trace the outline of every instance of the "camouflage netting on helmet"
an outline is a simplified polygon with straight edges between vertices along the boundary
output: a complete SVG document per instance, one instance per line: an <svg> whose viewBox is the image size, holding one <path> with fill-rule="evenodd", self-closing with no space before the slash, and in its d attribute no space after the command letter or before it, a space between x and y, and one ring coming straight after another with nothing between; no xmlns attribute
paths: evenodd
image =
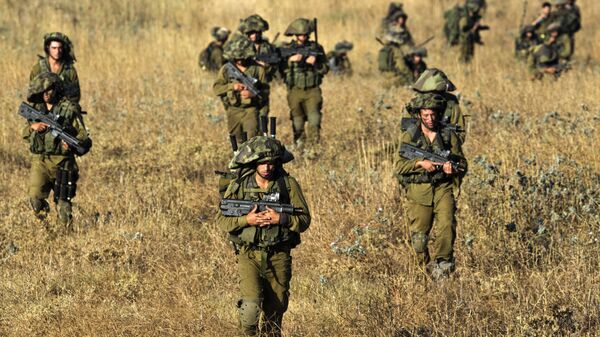
<svg viewBox="0 0 600 337"><path fill-rule="evenodd" d="M245 36L240 34L236 34L229 40L225 43L223 56L228 60L245 59L253 58L255 56L255 52L252 41Z"/></svg>
<svg viewBox="0 0 600 337"><path fill-rule="evenodd" d="M278 161L283 164L289 162L294 159L293 154L287 150L281 142L273 138L265 136L256 136L243 143L237 153L231 161L229 165L229 169L236 169L259 163L272 162Z"/></svg>
<svg viewBox="0 0 600 337"><path fill-rule="evenodd" d="M413 55L424 57L427 57L428 55L427 49L424 47L420 47L414 48L415 47L411 48L408 54L412 56Z"/></svg>
<svg viewBox="0 0 600 337"><path fill-rule="evenodd" d="M409 106L413 112L417 112L420 109L429 109L437 111L443 111L446 107L446 101L441 95L434 93L423 93L415 96L411 100L408 104L407 110Z"/></svg>
<svg viewBox="0 0 600 337"><path fill-rule="evenodd" d="M226 41L229 36L230 32L227 28L223 27L213 27L211 30L211 36L213 36L216 40L221 41Z"/></svg>
<svg viewBox="0 0 600 337"><path fill-rule="evenodd" d="M60 32L52 32L44 35L44 49L47 55L48 53L47 46L50 42L55 41L62 42L64 55L67 55L72 61L76 61L73 45L68 36Z"/></svg>
<svg viewBox="0 0 600 337"><path fill-rule="evenodd" d="M338 53L346 53L352 50L353 48L353 43L352 43L348 41L344 40L337 43L334 48L334 51Z"/></svg>
<svg viewBox="0 0 600 337"><path fill-rule="evenodd" d="M254 14L240 21L240 25L238 29L241 33L246 34L253 32L263 32L269 30L269 25L267 21L263 19L260 15Z"/></svg>
<svg viewBox="0 0 600 337"><path fill-rule="evenodd" d="M314 25L312 21L305 18L299 18L291 22L284 33L285 36L302 35L308 35L314 31Z"/></svg>
<svg viewBox="0 0 600 337"><path fill-rule="evenodd" d="M30 83L28 90L27 100L32 103L43 103L43 93L50 89L54 89L56 92L55 96L59 98L63 91L62 82L60 78L57 74L50 72L44 72L35 77Z"/></svg>
<svg viewBox="0 0 600 337"><path fill-rule="evenodd" d="M429 69L425 70L412 86L412 89L418 92L424 93L425 92L450 92L456 90L455 86L448 78L444 72L438 69L434 68Z"/></svg>

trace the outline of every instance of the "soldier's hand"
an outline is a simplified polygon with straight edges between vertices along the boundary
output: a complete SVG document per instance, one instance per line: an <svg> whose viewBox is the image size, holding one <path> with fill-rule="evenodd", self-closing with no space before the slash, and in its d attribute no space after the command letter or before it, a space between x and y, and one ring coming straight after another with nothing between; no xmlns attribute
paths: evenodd
<svg viewBox="0 0 600 337"><path fill-rule="evenodd" d="M302 60L303 56L300 54L297 54L290 56L289 61L292 62L300 62Z"/></svg>
<svg viewBox="0 0 600 337"><path fill-rule="evenodd" d="M430 172L434 172L436 171L438 166L442 166L443 164L444 163L439 163L433 162L429 160L425 159L426 160L416 162L416 167L420 167L424 169L425 171Z"/></svg>
<svg viewBox="0 0 600 337"><path fill-rule="evenodd" d="M262 61L256 60L255 61L256 63L263 67L267 67L267 63Z"/></svg>
<svg viewBox="0 0 600 337"><path fill-rule="evenodd" d="M275 211L271 208L267 206L267 209L264 213L265 219L264 217L265 225L275 225L279 224L280 220L280 214Z"/></svg>
<svg viewBox="0 0 600 337"><path fill-rule="evenodd" d="M443 167L443 172L449 175L454 174L452 166L450 162L446 162L445 164L444 162L442 169Z"/></svg>
<svg viewBox="0 0 600 337"><path fill-rule="evenodd" d="M257 205L255 205L253 209L246 215L246 220L249 226L256 226L260 225L263 217L263 212L256 212L257 210Z"/></svg>
<svg viewBox="0 0 600 337"><path fill-rule="evenodd" d="M61 145L62 147L65 151L69 149L69 145L63 140L61 140Z"/></svg>
<svg viewBox="0 0 600 337"><path fill-rule="evenodd" d="M40 133L45 131L48 125L44 123L40 122L37 122L30 125L31 130L35 131L36 132Z"/></svg>
<svg viewBox="0 0 600 337"><path fill-rule="evenodd" d="M243 84L239 83L234 83L233 86L234 91L242 91L246 89L246 88Z"/></svg>
<svg viewBox="0 0 600 337"><path fill-rule="evenodd" d="M314 56L310 56L306 59L306 63L312 65L314 65L316 62L316 57Z"/></svg>
<svg viewBox="0 0 600 337"><path fill-rule="evenodd" d="M544 69L544 72L550 74L555 74L557 72L557 68L555 67L549 67Z"/></svg>
<svg viewBox="0 0 600 337"><path fill-rule="evenodd" d="M245 99L246 99L250 98L254 96L254 94L253 94L249 91L244 89L244 90L241 91L241 97Z"/></svg>

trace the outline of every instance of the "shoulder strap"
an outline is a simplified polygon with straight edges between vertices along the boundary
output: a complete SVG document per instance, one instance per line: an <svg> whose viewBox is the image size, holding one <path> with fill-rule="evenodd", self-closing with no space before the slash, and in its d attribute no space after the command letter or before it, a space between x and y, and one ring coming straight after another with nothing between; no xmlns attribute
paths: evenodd
<svg viewBox="0 0 600 337"><path fill-rule="evenodd" d="M286 203L286 204L290 203L289 188L290 188L289 181L289 176L284 171L277 180L278 187L280 195L280 199L279 199L281 203Z"/></svg>

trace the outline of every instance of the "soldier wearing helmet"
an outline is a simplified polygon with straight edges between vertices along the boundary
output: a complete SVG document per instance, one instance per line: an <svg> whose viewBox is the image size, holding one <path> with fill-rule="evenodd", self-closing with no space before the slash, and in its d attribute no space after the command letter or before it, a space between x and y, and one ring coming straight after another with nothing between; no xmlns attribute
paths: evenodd
<svg viewBox="0 0 600 337"><path fill-rule="evenodd" d="M463 14L460 19L458 24L460 33L459 36L460 61L464 63L469 63L473 58L475 50L475 44L484 44L481 40L480 30L484 29L485 26L481 24L482 12L485 7L485 1L477 0L467 0L465 4Z"/></svg>
<svg viewBox="0 0 600 337"><path fill-rule="evenodd" d="M330 70L333 75L340 76L352 76L352 68L351 63L348 57L348 53L353 49L353 44L346 40L336 43L334 49L327 54L328 63Z"/></svg>
<svg viewBox="0 0 600 337"><path fill-rule="evenodd" d="M548 26L544 43L534 47L531 52L528 58L528 67L532 80L542 78L546 75L553 75L556 79L564 70L568 70L568 60L571 54L571 45L569 35L562 33L562 27L557 21Z"/></svg>
<svg viewBox="0 0 600 337"><path fill-rule="evenodd" d="M243 19L242 19L238 28L239 32L245 35L253 42L256 55L270 55L276 53L276 48L262 34L269 29L269 25L267 21L263 19L259 14L255 14ZM278 68L265 62L257 61L257 63L264 67L267 73L267 81L270 82L276 75Z"/></svg>
<svg viewBox="0 0 600 337"><path fill-rule="evenodd" d="M458 97L451 93L456 90L455 85L451 82L443 71L435 68L431 68L424 71L418 79L413 83L412 88L416 93L415 98L427 93L436 94L443 98L446 103L444 110L439 117L439 122L444 124L453 126L454 130L463 143L466 137L466 130L465 119L460 108ZM406 106L403 113L403 118L413 118L418 116L419 111L417 107L412 107L412 99Z"/></svg>
<svg viewBox="0 0 600 337"><path fill-rule="evenodd" d="M408 16L404 10L402 3L393 2L389 4L388 13L385 18L383 18L378 35L380 39L384 38L386 34L392 34L396 35L400 46L414 47L415 44L412 36L406 24L407 24Z"/></svg>
<svg viewBox="0 0 600 337"><path fill-rule="evenodd" d="M80 99L80 87L77 72L73 64L76 60L72 43L66 35L60 32L53 32L45 35L43 39L43 44L45 56L38 55L39 59L34 65L30 73L30 82L43 72L51 72L57 74L62 81L64 94L69 100L78 103Z"/></svg>
<svg viewBox="0 0 600 337"><path fill-rule="evenodd" d="M230 32L227 28L223 27L213 27L211 30L211 36L215 39L209 43L209 45L199 54L199 64L200 68L207 71L214 72L218 71L225 62L225 58L223 56L223 47L229 36Z"/></svg>
<svg viewBox="0 0 600 337"><path fill-rule="evenodd" d="M294 39L282 47L294 49L299 48L307 48L317 53L317 56L313 55L304 56L300 54L295 54L282 61L282 68L287 89L287 98L293 130L294 143L301 149L305 143L316 145L320 139L323 100L320 86L323 77L329 70L325 53L322 46L315 41L310 41L310 36L315 30L315 22L304 18L300 18L291 22L284 33L285 36L293 36Z"/></svg>
<svg viewBox="0 0 600 337"><path fill-rule="evenodd" d="M537 34L535 27L531 25L527 25L521 29L520 35L515 41L515 57L519 60L524 62L528 59L529 55L533 48L543 42Z"/></svg>
<svg viewBox="0 0 600 337"><path fill-rule="evenodd" d="M422 73L427 69L427 65L423 59L428 55L427 49L424 47L420 47L416 48L412 47L405 57L405 61L412 74L412 78L411 83L417 80Z"/></svg>
<svg viewBox="0 0 600 337"><path fill-rule="evenodd" d="M242 134L246 133L248 137L252 137L258 134L258 124L259 114L266 116L268 113L269 91L265 69L259 65L253 60L255 53L253 43L245 35L237 34L232 37L224 46L224 57L238 69L242 73L252 79L256 80L255 87L260 91L260 95L254 95L241 83L231 78L227 72L225 66L220 68L213 86L213 91L221 100L226 111L229 134L235 135L237 139L242 139Z"/></svg>
<svg viewBox="0 0 600 337"><path fill-rule="evenodd" d="M49 211L49 205L47 201L50 191L54 189L54 200L57 205L58 219L61 224L70 227L72 220L71 200L75 195L76 183L78 175L78 169L75 159L75 155L68 145L58 138L49 130L48 125L41 122L28 122L22 131L22 137L28 143L31 154L31 168L28 189L30 204L35 214L41 219L45 218ZM37 110L50 115L61 123L63 128L81 141L86 148L91 147L91 142L83 122L79 105L66 98L62 81L56 73L44 72L34 78L30 83L28 91L28 100L33 106ZM61 191L63 184L57 182L58 172L69 178L70 187L68 191Z"/></svg>
<svg viewBox="0 0 600 337"><path fill-rule="evenodd" d="M419 263L426 267L434 278L446 277L455 269L453 249L456 234L455 203L454 192L458 190L462 178L466 172L467 164L462 151L462 142L456 133L449 129L441 127L440 118L446 107L446 100L438 94L432 93L418 94L411 100L410 105L418 111L418 122L403 133L401 141L429 152L447 153L463 167L465 171L456 171L449 162L433 162L424 158L406 159L397 153L395 163L395 170L396 176L406 192L407 202L406 206L411 237L411 243ZM435 224L436 237L431 254L428 246L430 233Z"/></svg>
<svg viewBox="0 0 600 337"><path fill-rule="evenodd" d="M290 204L304 211L300 214L278 213L269 208L261 213L255 209L244 217L225 216L220 210L217 216L217 223L221 229L227 232L236 249L238 271L240 278L240 298L237 304L241 329L245 335L255 335L280 336L283 316L288 306L290 281L292 273L291 250L300 243L300 234L309 228L311 218L307 203L297 181L283 169L283 164L291 161L294 157L277 139L264 136L257 136L242 144L229 165L230 169L236 170L236 177L229 185L224 195L224 199L267 201ZM263 327L258 326L260 315L263 315Z"/></svg>
<svg viewBox="0 0 600 337"><path fill-rule="evenodd" d="M414 75L409 62L407 62L407 56L412 49L404 43L404 39L398 34L394 33L387 33L381 41L384 44L378 53L378 68L381 73L383 80L382 86L386 88L409 86L414 80Z"/></svg>

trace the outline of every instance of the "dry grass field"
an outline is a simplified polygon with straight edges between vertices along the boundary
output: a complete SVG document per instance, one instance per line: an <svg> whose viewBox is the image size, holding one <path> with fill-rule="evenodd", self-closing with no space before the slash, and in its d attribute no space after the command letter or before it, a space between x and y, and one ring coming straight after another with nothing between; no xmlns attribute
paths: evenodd
<svg viewBox="0 0 600 337"><path fill-rule="evenodd" d="M578 0L583 12L583 29L578 35L574 69L558 81L530 82L522 66L513 61L512 50L524 2L517 0L490 0L485 20L491 27L471 66L459 66L455 52L444 45L441 32L443 11L454 4L454 0L404 0L410 28L418 41L435 34L427 64L444 69L459 88L463 109L470 117L465 151L471 164L459 201L456 274L449 280L434 283L412 264L401 191L393 177L389 148L397 136L400 111L412 94L406 89L383 91L375 65L378 46L373 37L388 1L279 1L189 0L81 1L1 0L0 5L0 63L2 83L0 101L0 336L231 336L236 334L237 278L233 252L213 221L218 201L216 170L225 168L230 156L222 105L211 92L212 78L197 67L198 52L208 43L210 26L221 24L234 28L240 18L258 12L271 22L270 38L298 16L319 17L319 41L328 49L344 37L356 43L351 55L356 74L351 80L325 78L322 155L316 160L299 157L287 169L300 180L313 214L312 225L295 251L290 308L284 319L285 336L600 336L600 138L600 1ZM75 204L75 229L71 232L34 218L27 204L28 148L19 137L23 121L17 114L17 105L24 99L30 69L42 49L42 34L57 30L67 33L74 42L88 127L95 142L92 152L79 160L82 178ZM292 137L283 85L273 86L271 113L279 118L280 139L289 144ZM541 1L528 1L528 19L536 14Z"/></svg>

